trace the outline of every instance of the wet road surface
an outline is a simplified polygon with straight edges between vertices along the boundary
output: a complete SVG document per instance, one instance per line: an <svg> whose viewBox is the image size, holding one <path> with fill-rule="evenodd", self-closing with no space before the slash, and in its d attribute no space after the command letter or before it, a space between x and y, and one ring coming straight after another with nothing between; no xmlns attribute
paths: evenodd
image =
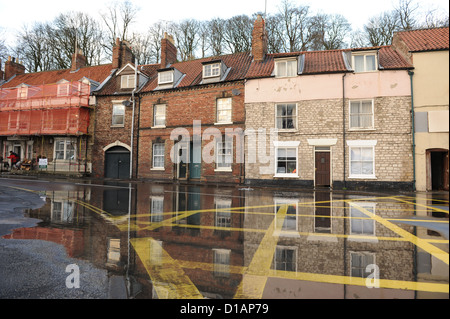
<svg viewBox="0 0 450 319"><path fill-rule="evenodd" d="M0 185L0 298L124 298L155 299L210 298L215 299L380 298L393 299L448 298L449 285L448 230L448 193L393 194L247 188L145 183L118 183L89 180L67 181L2 179Z"/></svg>

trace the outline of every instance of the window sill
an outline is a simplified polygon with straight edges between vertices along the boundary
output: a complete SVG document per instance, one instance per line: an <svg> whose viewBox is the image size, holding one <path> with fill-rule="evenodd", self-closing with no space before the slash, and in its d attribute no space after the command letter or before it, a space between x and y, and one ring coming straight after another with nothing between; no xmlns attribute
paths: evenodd
<svg viewBox="0 0 450 319"><path fill-rule="evenodd" d="M283 129L275 128L275 132L280 133L297 133L298 131L298 129Z"/></svg>
<svg viewBox="0 0 450 319"><path fill-rule="evenodd" d="M218 123L214 123L214 125L229 125L234 123L232 122L216 122Z"/></svg>
<svg viewBox="0 0 450 319"><path fill-rule="evenodd" d="M149 170L154 171L165 171L165 168L161 167L154 167L156 168L152 168Z"/></svg>
<svg viewBox="0 0 450 319"><path fill-rule="evenodd" d="M164 125L158 125L156 126L152 126L151 129L157 129L166 128L166 126Z"/></svg>
<svg viewBox="0 0 450 319"><path fill-rule="evenodd" d="M347 178L352 179L367 179L376 180L377 178L376 176L372 175L351 175Z"/></svg>
<svg viewBox="0 0 450 319"><path fill-rule="evenodd" d="M298 178L300 177L296 174L276 174L272 177L277 178Z"/></svg>
<svg viewBox="0 0 450 319"><path fill-rule="evenodd" d="M231 168L225 168L227 169L221 168L217 169L215 169L214 172L225 172L229 173L233 171L232 170Z"/></svg>
<svg viewBox="0 0 450 319"><path fill-rule="evenodd" d="M120 124L122 125L111 125L111 128L124 128L124 124Z"/></svg>
<svg viewBox="0 0 450 319"><path fill-rule="evenodd" d="M347 130L351 132L352 131L376 131L376 129L374 128L350 128Z"/></svg>

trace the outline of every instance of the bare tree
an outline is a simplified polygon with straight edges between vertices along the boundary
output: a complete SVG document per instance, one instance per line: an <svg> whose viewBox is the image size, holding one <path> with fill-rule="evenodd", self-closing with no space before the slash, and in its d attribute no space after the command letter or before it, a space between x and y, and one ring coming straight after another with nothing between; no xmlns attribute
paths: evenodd
<svg viewBox="0 0 450 319"><path fill-rule="evenodd" d="M311 18L311 43L309 48L313 50L329 50L340 49L344 46L346 37L351 31L351 27L349 22L344 16L340 15L318 14Z"/></svg>
<svg viewBox="0 0 450 319"><path fill-rule="evenodd" d="M368 45L375 46L389 45L391 43L394 32L401 30L400 22L399 17L397 11L387 11L375 16L370 18L368 22L364 27L366 38Z"/></svg>
<svg viewBox="0 0 450 319"><path fill-rule="evenodd" d="M399 25L402 30L411 30L417 27L417 21L416 12L419 6L418 4L414 3L414 0L399 0L398 4L393 8L396 13Z"/></svg>
<svg viewBox="0 0 450 319"><path fill-rule="evenodd" d="M173 25L173 32L176 40L178 52L182 61L190 60L195 58L195 53L199 40L200 25L198 21L193 19L187 19Z"/></svg>
<svg viewBox="0 0 450 319"><path fill-rule="evenodd" d="M115 42L116 38L121 38L119 39L131 41L130 28L135 19L139 8L129 1L126 0L122 2L116 1L107 6L105 10L99 13L105 28L105 35L103 39L103 47L108 57L112 57L112 48Z"/></svg>
<svg viewBox="0 0 450 319"><path fill-rule="evenodd" d="M246 52L251 50L251 44L253 25L253 21L246 15L237 15L239 16L234 16L229 19L225 21L224 39L225 47L229 53Z"/></svg>
<svg viewBox="0 0 450 319"><path fill-rule="evenodd" d="M209 44L211 51L212 55L215 56L222 55L224 51L224 42L225 24L225 20L224 20L220 18L214 18L208 22L209 36Z"/></svg>
<svg viewBox="0 0 450 319"><path fill-rule="evenodd" d="M282 18L281 14L278 13L274 15L268 15L266 18L266 23L265 23L267 34L267 49L268 53L274 53L283 52L285 49L284 45L283 30Z"/></svg>
<svg viewBox="0 0 450 319"><path fill-rule="evenodd" d="M286 41L285 51L287 52L302 51L307 50L310 40L310 25L309 6L296 6L289 0L283 0L280 8L280 12L284 27L284 34Z"/></svg>
<svg viewBox="0 0 450 319"><path fill-rule="evenodd" d="M449 18L448 11L446 14L439 11L438 9L434 8L435 9L430 9L424 13L424 20L419 27L424 28L428 28L445 27L449 27Z"/></svg>

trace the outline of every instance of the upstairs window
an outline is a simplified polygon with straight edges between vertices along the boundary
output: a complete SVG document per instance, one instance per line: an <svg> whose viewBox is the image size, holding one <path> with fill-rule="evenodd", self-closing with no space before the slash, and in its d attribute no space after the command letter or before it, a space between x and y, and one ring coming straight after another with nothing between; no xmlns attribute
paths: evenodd
<svg viewBox="0 0 450 319"><path fill-rule="evenodd" d="M277 104L276 107L276 128L279 129L296 129L297 115L297 105L295 104Z"/></svg>
<svg viewBox="0 0 450 319"><path fill-rule="evenodd" d="M165 114L166 106L167 105L161 104L154 106L154 121L153 126L156 127L161 127L165 126L166 116Z"/></svg>
<svg viewBox="0 0 450 319"><path fill-rule="evenodd" d="M230 98L219 98L221 99L217 99L217 123L231 123L232 121L232 99Z"/></svg>
<svg viewBox="0 0 450 319"><path fill-rule="evenodd" d="M353 54L352 58L352 62L353 68L355 73L362 72L367 72L376 71L377 69L377 60L376 53L369 53L361 54L357 53L359 54Z"/></svg>
<svg viewBox="0 0 450 319"><path fill-rule="evenodd" d="M373 128L373 119L374 115L373 110L373 100L364 100L360 101L350 101L350 129L369 129Z"/></svg>
<svg viewBox="0 0 450 319"><path fill-rule="evenodd" d="M297 75L297 59L282 59L284 60L279 60L275 62L275 76L278 77L293 77Z"/></svg>
<svg viewBox="0 0 450 319"><path fill-rule="evenodd" d="M204 78L211 77L216 77L220 75L220 70L221 66L220 63L214 63L212 64L208 64L203 66L203 76Z"/></svg>
<svg viewBox="0 0 450 319"><path fill-rule="evenodd" d="M164 84L173 83L174 76L173 75L173 70L171 70L169 71L159 72L158 75L158 84Z"/></svg>
<svg viewBox="0 0 450 319"><path fill-rule="evenodd" d="M123 89L127 89L134 88L135 82L135 75L133 74L131 75L122 75L121 78L121 88Z"/></svg>
<svg viewBox="0 0 450 319"><path fill-rule="evenodd" d="M121 103L117 103L119 104L113 104L112 117L112 126L123 126L124 124L125 110L125 106Z"/></svg>

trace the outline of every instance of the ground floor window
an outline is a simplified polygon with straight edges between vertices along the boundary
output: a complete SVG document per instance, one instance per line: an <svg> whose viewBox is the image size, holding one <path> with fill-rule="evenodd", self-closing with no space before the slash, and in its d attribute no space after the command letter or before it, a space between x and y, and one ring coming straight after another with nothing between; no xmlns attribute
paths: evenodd
<svg viewBox="0 0 450 319"><path fill-rule="evenodd" d="M299 142L274 142L275 146L275 177L298 177L298 148Z"/></svg>
<svg viewBox="0 0 450 319"><path fill-rule="evenodd" d="M233 144L234 143L220 140L216 143L216 168L220 170L231 170L231 165L233 160L232 155L232 150Z"/></svg>
<svg viewBox="0 0 450 319"><path fill-rule="evenodd" d="M367 252L350 252L351 276L354 277L359 277L366 278L372 273L367 271L366 270L367 266L375 263L375 254Z"/></svg>
<svg viewBox="0 0 450 319"><path fill-rule="evenodd" d="M165 144L163 143L156 143L154 144L153 145L153 168L164 168L165 150Z"/></svg>
<svg viewBox="0 0 450 319"><path fill-rule="evenodd" d="M350 178L375 178L375 146L377 141L347 141L349 148L349 162Z"/></svg>

